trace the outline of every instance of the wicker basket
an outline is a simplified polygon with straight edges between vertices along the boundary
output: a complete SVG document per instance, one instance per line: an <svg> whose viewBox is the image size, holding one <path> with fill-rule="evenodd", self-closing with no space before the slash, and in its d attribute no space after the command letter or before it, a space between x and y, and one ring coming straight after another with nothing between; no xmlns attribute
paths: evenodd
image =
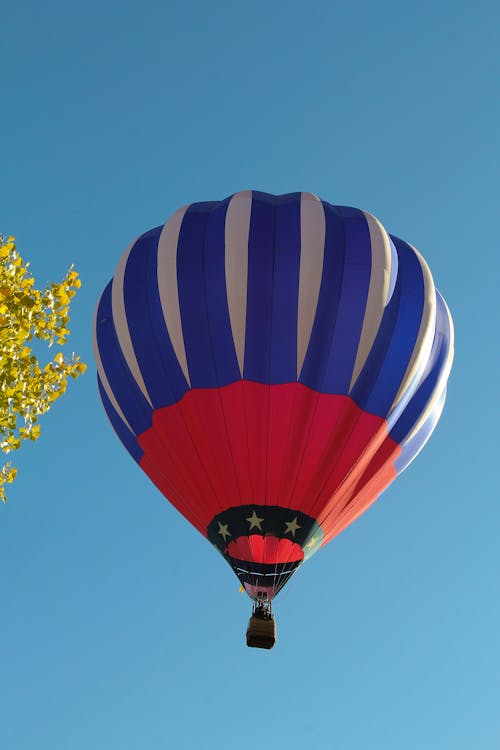
<svg viewBox="0 0 500 750"><path fill-rule="evenodd" d="M266 649L271 649L274 645L276 641L276 621L271 617L261 617L253 615L250 619L246 634L247 646Z"/></svg>

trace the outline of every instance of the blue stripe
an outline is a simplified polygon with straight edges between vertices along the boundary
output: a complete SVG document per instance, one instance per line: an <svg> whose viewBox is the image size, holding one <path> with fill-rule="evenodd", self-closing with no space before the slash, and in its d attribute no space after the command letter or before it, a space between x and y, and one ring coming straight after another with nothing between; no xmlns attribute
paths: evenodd
<svg viewBox="0 0 500 750"><path fill-rule="evenodd" d="M271 337L270 383L276 384L297 381L297 326L301 241L300 213L301 209L301 193L295 193L278 197L276 201L275 220L274 270L273 279Z"/></svg>
<svg viewBox="0 0 500 750"><path fill-rule="evenodd" d="M217 374L214 365L205 293L204 252L207 226L211 209L218 203L206 202L192 204L185 213L179 235L177 255L177 274L180 309L184 342L191 384L193 388L210 388L217 387Z"/></svg>
<svg viewBox="0 0 500 750"><path fill-rule="evenodd" d="M99 303L96 325L96 331L97 343L101 358L102 364L112 391L125 417L135 434L140 434L151 426L152 412L150 405L142 393L130 371L124 357L119 344L112 316L111 292L112 282L110 282L105 289Z"/></svg>
<svg viewBox="0 0 500 750"><path fill-rule="evenodd" d="M319 392L325 392L325 384L328 379L329 355L335 330L335 323L340 302L345 256L345 242L343 221L333 206L323 201L325 216L325 246L323 270L316 313L307 350L299 380L302 383Z"/></svg>
<svg viewBox="0 0 500 750"><path fill-rule="evenodd" d="M124 296L127 321L133 346L144 382L154 408L158 408L178 402L188 389L188 385L173 349L165 323L159 294L157 273L158 243L163 226L142 235L135 243L128 257L124 279Z"/></svg>
<svg viewBox="0 0 500 750"><path fill-rule="evenodd" d="M411 358L417 339L424 308L424 282L421 267L417 257L411 247L407 243L392 237L398 256L398 274L391 301L385 310L378 333L364 367L351 393L352 397L358 405L366 411L380 416L386 417L398 391Z"/></svg>
<svg viewBox="0 0 500 750"><path fill-rule="evenodd" d="M357 209L347 207L335 206L335 212L342 218L344 234L344 263L339 301L330 348L323 389L326 393L347 394L349 390L360 340L367 302L371 273L372 258L370 237L368 224L363 213Z"/></svg>
<svg viewBox="0 0 500 750"><path fill-rule="evenodd" d="M253 191L249 232L248 249L247 315L246 320L244 366L243 378L263 383L270 383L270 367L272 324L275 218L275 197L267 194Z"/></svg>
<svg viewBox="0 0 500 750"><path fill-rule="evenodd" d="M211 352L210 357L214 363L216 384L221 387L237 380L241 377L234 344L227 299L225 271L225 225L227 209L230 197L216 205L210 213L206 230L204 257L204 293L206 304L206 314L208 322L208 334Z"/></svg>
<svg viewBox="0 0 500 750"><path fill-rule="evenodd" d="M97 379L99 393L105 410L114 430L122 443L135 461L139 463L143 455L143 450L137 442L136 436L132 433L113 407L98 376Z"/></svg>

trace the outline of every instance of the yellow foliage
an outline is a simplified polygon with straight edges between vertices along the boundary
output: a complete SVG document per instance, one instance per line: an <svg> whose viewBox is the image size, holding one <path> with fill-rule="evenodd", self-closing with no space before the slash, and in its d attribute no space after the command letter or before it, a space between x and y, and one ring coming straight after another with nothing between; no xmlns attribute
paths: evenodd
<svg viewBox="0 0 500 750"><path fill-rule="evenodd" d="M66 343L69 332L69 305L81 283L77 272L71 267L62 281L42 291L35 289L34 279L16 248L14 237L4 238L0 236L0 448L5 454L19 448L23 440L36 440L40 433L39 416L48 411L52 403L66 391L68 377L76 378L85 371L86 365L74 354L68 359L59 351L46 366L41 366L28 343L34 339L45 341L49 345ZM13 482L18 471L7 462L0 470L0 499L6 501L5 484Z"/></svg>

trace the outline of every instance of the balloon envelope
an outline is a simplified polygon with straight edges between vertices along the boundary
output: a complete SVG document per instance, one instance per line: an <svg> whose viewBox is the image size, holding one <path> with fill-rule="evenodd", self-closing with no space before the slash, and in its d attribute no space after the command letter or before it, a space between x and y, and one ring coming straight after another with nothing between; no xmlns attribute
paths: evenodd
<svg viewBox="0 0 500 750"><path fill-rule="evenodd" d="M388 234L378 220L365 211L330 204L307 192L277 196L246 190L219 202L195 203L176 211L166 224L143 234L127 248L97 307L94 331L99 390L106 413L121 442L163 494L225 557L251 598L264 595L271 600L302 563L359 516L415 457L434 429L443 407L453 352L453 330L450 314L421 255L406 242Z"/></svg>

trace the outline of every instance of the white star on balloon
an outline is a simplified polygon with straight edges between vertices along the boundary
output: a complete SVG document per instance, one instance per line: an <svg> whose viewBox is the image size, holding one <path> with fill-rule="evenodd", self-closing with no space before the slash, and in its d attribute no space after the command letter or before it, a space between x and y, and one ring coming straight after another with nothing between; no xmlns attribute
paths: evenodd
<svg viewBox="0 0 500 750"><path fill-rule="evenodd" d="M218 520L218 524L219 528L218 532L223 538L225 543L226 537L231 536L231 534L228 530L228 524L221 524Z"/></svg>
<svg viewBox="0 0 500 750"><path fill-rule="evenodd" d="M257 515L254 509L252 515L252 516L245 519L249 522L251 531L253 528L257 528L262 531L262 529L261 525L264 519L257 516Z"/></svg>
<svg viewBox="0 0 500 750"><path fill-rule="evenodd" d="M301 528L297 521L297 516L295 516L295 518L290 522L285 522L287 528L286 529L284 533L291 533L293 537L295 537L296 531Z"/></svg>
<svg viewBox="0 0 500 750"><path fill-rule="evenodd" d="M317 540L315 536L312 536L309 540L304 547L304 549L309 549L315 546L318 540Z"/></svg>

